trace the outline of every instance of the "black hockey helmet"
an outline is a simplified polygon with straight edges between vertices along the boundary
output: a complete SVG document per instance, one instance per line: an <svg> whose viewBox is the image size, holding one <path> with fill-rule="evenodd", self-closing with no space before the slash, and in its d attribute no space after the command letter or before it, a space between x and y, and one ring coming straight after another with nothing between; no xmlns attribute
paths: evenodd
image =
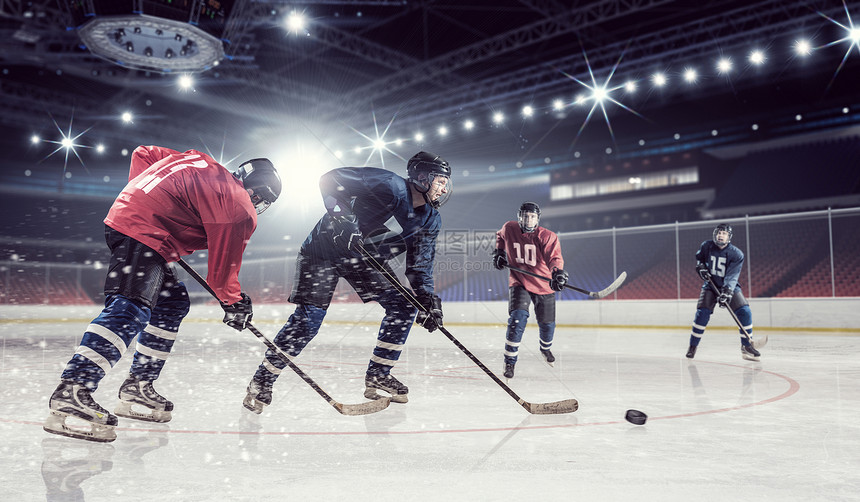
<svg viewBox="0 0 860 502"><path fill-rule="evenodd" d="M282 186L280 177L277 171L269 160L265 158L255 158L247 161L240 165L238 169L232 175L240 180L245 188L253 190L253 194L250 197L258 215L267 209L269 205L275 202L279 196Z"/></svg>
<svg viewBox="0 0 860 502"><path fill-rule="evenodd" d="M452 192L451 168L446 160L439 156L428 152L421 151L408 160L407 167L407 173L408 181L414 185L419 192L423 194L425 200L432 208L439 208L449 199ZM446 180L446 192L435 200L430 200L428 194L434 181L438 177L444 177Z"/></svg>
<svg viewBox="0 0 860 502"><path fill-rule="evenodd" d="M520 207L517 214L519 226L524 233L530 233L535 231L539 224L540 214L540 209L538 204L533 202L524 202ZM525 216L528 213L533 213L537 216L534 225L526 225Z"/></svg>
<svg viewBox="0 0 860 502"><path fill-rule="evenodd" d="M719 245L728 245L731 241L733 233L733 230L730 224L725 223L721 223L714 228L713 235L713 241ZM717 234L722 231L727 232L728 238L726 242L722 243L717 241Z"/></svg>

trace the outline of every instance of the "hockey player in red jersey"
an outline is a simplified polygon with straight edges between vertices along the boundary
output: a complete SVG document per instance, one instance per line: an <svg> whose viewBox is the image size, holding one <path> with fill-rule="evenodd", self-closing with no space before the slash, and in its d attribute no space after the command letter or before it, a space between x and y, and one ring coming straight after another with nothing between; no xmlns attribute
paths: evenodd
<svg viewBox="0 0 860 502"><path fill-rule="evenodd" d="M269 160L261 158L249 160L232 173L206 154L193 150L181 152L158 146L140 146L133 153L128 183L112 205L105 220L105 236L111 255L105 286L105 307L87 328L78 347L62 373L60 383L49 399L50 414L43 427L47 432L94 441L109 442L116 438L117 417L100 406L91 396L107 372L119 361L132 342L136 340L136 349L128 377L120 387L116 415L156 422L170 421L173 404L155 391L151 383L157 379L172 348L181 322L190 309L186 287L175 276L170 263L197 250L208 249L208 281L223 302L224 322L237 330L243 330L252 317L252 300L241 290L238 275L247 241L256 229L257 218L279 195L281 187L280 177ZM90 422L91 430L86 432L66 426L65 420L69 415ZM131 408L137 404L148 411L142 413Z"/></svg>
<svg viewBox="0 0 860 502"><path fill-rule="evenodd" d="M540 338L540 352L550 365L556 360L551 351L555 325L555 292L562 291L568 280L568 273L563 270L564 263L558 238L554 232L539 226L540 208L535 202L525 202L520 207L517 221L509 221L496 233L496 248L493 254L493 264L496 269L504 269L511 259L512 265L552 279L547 281L511 270L509 277L509 315L504 355L504 377L513 379L519 346L529 317L529 302L534 303Z"/></svg>

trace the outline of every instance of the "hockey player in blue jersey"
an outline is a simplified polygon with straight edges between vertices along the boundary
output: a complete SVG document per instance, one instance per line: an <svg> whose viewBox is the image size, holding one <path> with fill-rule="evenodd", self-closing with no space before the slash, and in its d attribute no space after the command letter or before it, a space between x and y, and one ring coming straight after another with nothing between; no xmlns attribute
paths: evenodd
<svg viewBox="0 0 860 502"><path fill-rule="evenodd" d="M747 333L752 336L752 317L750 307L742 292L738 282L744 259L743 251L731 244L733 230L729 224L721 223L713 230L713 240L704 241L696 254L697 263L696 268L697 273L704 282L700 293L686 357L692 359L695 355L705 329L716 304L723 308L731 308L739 322ZM747 337L741 331L741 355L746 360L759 361L760 353ZM720 293L715 293L708 282L712 279Z"/></svg>
<svg viewBox="0 0 860 502"><path fill-rule="evenodd" d="M399 358L414 319L430 331L442 325L441 301L435 294L432 274L436 241L441 225L441 217L437 210L451 195L451 169L447 161L432 153L420 152L407 161L408 180L388 170L369 167L346 167L332 170L320 178L320 188L327 213L321 218L302 245L298 255L296 277L289 301L296 304L296 309L274 339L274 343L291 357L297 356L318 333L340 278L346 279L364 302L376 301L386 310L365 376L365 397L379 399L378 389L388 393L394 402L407 403L408 388L391 375L390 371ZM270 348L248 386L243 405L258 415L272 401L272 386L286 365ZM390 287L384 276L367 264L360 253L361 245L382 262L406 251L406 276L418 300L427 310L419 313L400 293Z"/></svg>

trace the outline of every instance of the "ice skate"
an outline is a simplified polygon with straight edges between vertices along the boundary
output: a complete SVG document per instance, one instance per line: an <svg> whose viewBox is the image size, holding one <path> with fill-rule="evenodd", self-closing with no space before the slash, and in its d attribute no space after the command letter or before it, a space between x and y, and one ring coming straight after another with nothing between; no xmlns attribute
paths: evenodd
<svg viewBox="0 0 860 502"><path fill-rule="evenodd" d="M243 406L250 411L256 414L261 414L265 406L270 405L272 400L272 388L271 384L265 384L254 379L252 379L247 388L247 393L243 401Z"/></svg>
<svg viewBox="0 0 860 502"><path fill-rule="evenodd" d="M542 354L546 361L551 367L556 360L550 349L540 349L540 353Z"/></svg>
<svg viewBox="0 0 860 502"><path fill-rule="evenodd" d="M697 350L697 346L691 345L690 345L686 354L686 358L693 359L695 356Z"/></svg>
<svg viewBox="0 0 860 502"><path fill-rule="evenodd" d="M50 413L42 428L47 432L64 436L98 442L110 442L116 439L115 427L119 424L117 417L110 413L95 402L86 386L69 381L62 381L52 394L49 401ZM91 426L89 431L67 425L65 420L70 416L85 421Z"/></svg>
<svg viewBox="0 0 860 502"><path fill-rule="evenodd" d="M145 421L161 423L171 421L174 404L156 392L153 387L151 381L138 380L130 376L120 387L118 394L121 403L115 408L115 414L122 417ZM134 409L132 405L139 405L146 410L142 412Z"/></svg>
<svg viewBox="0 0 860 502"><path fill-rule="evenodd" d="M389 374L387 375L367 375L365 379L366 388L364 396L369 399L380 399L382 396L375 390L379 389L391 395L391 401L398 403L406 403L408 400L408 387L401 383L394 377Z"/></svg>
<svg viewBox="0 0 860 502"><path fill-rule="evenodd" d="M743 359L753 361L760 361L760 352L755 348L751 345L742 345L741 350Z"/></svg>
<svg viewBox="0 0 860 502"><path fill-rule="evenodd" d="M505 363L504 370L503 374L505 378L510 379L514 377L514 369L515 365L513 364Z"/></svg>

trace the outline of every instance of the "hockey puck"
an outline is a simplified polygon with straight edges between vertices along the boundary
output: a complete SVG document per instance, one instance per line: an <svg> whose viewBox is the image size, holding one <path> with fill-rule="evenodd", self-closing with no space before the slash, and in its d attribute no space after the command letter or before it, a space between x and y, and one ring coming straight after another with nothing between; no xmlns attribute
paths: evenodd
<svg viewBox="0 0 860 502"><path fill-rule="evenodd" d="M626 410L625 418L627 421L635 425L644 425L647 420L647 415L641 411L632 409Z"/></svg>

